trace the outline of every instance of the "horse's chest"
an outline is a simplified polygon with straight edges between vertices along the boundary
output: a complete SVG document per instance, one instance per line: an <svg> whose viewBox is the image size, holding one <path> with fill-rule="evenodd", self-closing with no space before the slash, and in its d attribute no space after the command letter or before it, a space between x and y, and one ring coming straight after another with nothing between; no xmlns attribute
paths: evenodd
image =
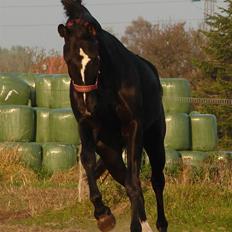
<svg viewBox="0 0 232 232"><path fill-rule="evenodd" d="M101 127L108 128L118 128L120 123L119 124L119 120L114 110L110 107L103 107L96 110L96 112L95 117L96 115L97 120L101 126Z"/></svg>

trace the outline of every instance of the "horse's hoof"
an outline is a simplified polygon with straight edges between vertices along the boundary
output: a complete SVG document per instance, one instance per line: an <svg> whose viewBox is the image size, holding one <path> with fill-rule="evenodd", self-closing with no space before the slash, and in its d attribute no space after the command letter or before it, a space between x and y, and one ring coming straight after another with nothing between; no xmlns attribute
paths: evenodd
<svg viewBox="0 0 232 232"><path fill-rule="evenodd" d="M99 231L106 232L110 231L115 227L116 223L115 217L111 214L110 215L104 214L106 215L102 215L101 218L100 216L97 222L98 228L101 230Z"/></svg>

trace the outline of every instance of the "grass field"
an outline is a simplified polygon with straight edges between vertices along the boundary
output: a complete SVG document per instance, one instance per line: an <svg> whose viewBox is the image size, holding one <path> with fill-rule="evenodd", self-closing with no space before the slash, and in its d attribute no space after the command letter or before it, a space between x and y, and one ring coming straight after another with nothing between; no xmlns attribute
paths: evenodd
<svg viewBox="0 0 232 232"><path fill-rule="evenodd" d="M92 207L88 200L78 203L78 168L76 167L65 173L58 173L50 177L42 177L37 175L31 171L22 167L19 163L9 162L0 161L0 232L47 232L51 231L64 232L93 232L98 231L92 213ZM174 177L169 175L166 176L167 183L165 190L165 205L167 217L169 221L169 232L195 232L224 231L228 232L232 231L232 174L231 169L226 164L216 169L211 170L207 167L199 172L193 172L189 169L185 169ZM104 201L112 208L117 220L117 226L113 232L125 232L129 231L130 212L130 206L123 188L114 182L108 177L104 182L100 180L99 185L103 194ZM142 178L142 183L146 204L146 209L149 221L154 229L156 214L155 198L148 179L149 173L149 168L143 171Z"/></svg>

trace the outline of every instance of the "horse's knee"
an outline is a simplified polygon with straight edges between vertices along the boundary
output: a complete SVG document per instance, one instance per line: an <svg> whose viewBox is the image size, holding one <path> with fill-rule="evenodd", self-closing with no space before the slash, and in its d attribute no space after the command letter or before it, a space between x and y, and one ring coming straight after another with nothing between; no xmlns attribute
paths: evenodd
<svg viewBox="0 0 232 232"><path fill-rule="evenodd" d="M135 199L139 197L140 193L139 189L134 186L130 185L131 184L126 184L125 187L127 195L132 199Z"/></svg>
<svg viewBox="0 0 232 232"><path fill-rule="evenodd" d="M138 177L135 178L127 176L125 180L125 186L126 192L129 197L136 198L141 194L141 190L140 183Z"/></svg>

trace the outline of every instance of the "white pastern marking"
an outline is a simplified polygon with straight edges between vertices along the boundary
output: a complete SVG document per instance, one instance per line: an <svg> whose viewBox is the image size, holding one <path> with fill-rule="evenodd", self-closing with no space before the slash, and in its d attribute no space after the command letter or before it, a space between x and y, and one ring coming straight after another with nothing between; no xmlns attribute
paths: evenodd
<svg viewBox="0 0 232 232"><path fill-rule="evenodd" d="M142 232L153 232L153 231L150 226L148 222L146 221L142 222L141 221Z"/></svg>
<svg viewBox="0 0 232 232"><path fill-rule="evenodd" d="M80 48L80 56L83 56L81 63L82 65L81 71L81 75L83 83L85 83L85 70L86 66L89 62L91 60L87 54L86 54L82 48Z"/></svg>

